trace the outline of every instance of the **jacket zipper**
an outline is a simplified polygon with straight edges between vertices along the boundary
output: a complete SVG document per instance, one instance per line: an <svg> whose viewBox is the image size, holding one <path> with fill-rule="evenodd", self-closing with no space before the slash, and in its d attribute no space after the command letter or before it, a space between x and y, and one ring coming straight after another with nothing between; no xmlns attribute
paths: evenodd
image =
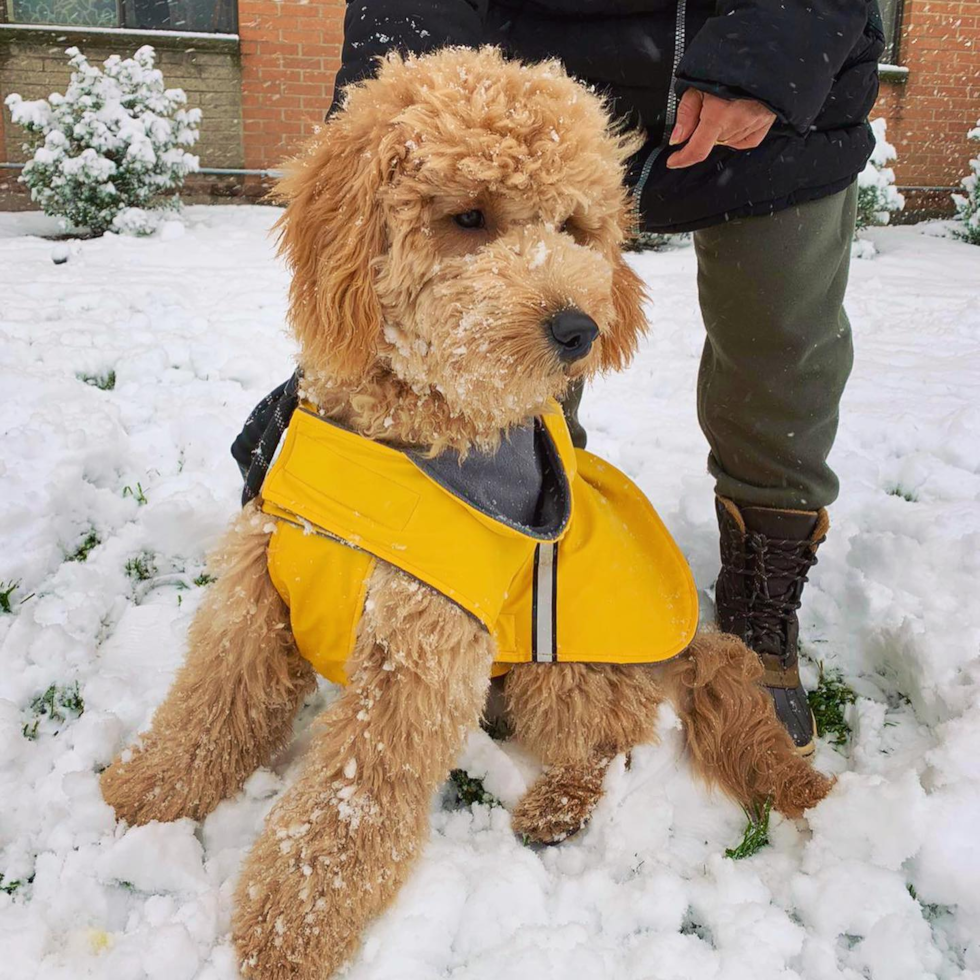
<svg viewBox="0 0 980 980"><path fill-rule="evenodd" d="M664 132L659 145L653 149L645 161L633 193L634 224L638 234L641 227L641 202L643 190L658 157L668 147L670 136L676 120L677 106L677 98L675 90L677 71L686 46L686 12L687 0L678 0L676 13L674 53L665 112Z"/></svg>

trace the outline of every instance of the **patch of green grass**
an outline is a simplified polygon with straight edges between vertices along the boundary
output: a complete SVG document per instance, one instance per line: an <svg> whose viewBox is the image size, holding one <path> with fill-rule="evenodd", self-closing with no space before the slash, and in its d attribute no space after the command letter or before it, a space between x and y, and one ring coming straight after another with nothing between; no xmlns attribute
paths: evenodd
<svg viewBox="0 0 980 980"><path fill-rule="evenodd" d="M65 723L70 716L79 717L84 713L84 702L80 693L78 682L63 687L53 683L42 693L32 699L29 709L34 716L22 726L22 735L29 740L37 740L41 720L46 717L60 724Z"/></svg>
<svg viewBox="0 0 980 980"><path fill-rule="evenodd" d="M71 686L63 690L59 696L58 702L61 707L77 716L81 716L84 712L84 701L81 697L78 682L76 682Z"/></svg>
<svg viewBox="0 0 980 980"><path fill-rule="evenodd" d="M693 907L689 906L682 921L680 929L680 935L693 936L710 946L714 947L714 941L710 929L705 924L700 921L700 917L695 911Z"/></svg>
<svg viewBox="0 0 980 980"><path fill-rule="evenodd" d="M624 251L640 252L653 251L659 252L678 247L690 238L686 233L674 234L664 234L653 232L639 232L626 242L623 247Z"/></svg>
<svg viewBox="0 0 980 980"><path fill-rule="evenodd" d="M13 895L18 889L27 884L33 883L34 877L33 873L29 878L22 880L18 879L7 882L2 874L0 874L0 891L9 895Z"/></svg>
<svg viewBox="0 0 980 980"><path fill-rule="evenodd" d="M91 374L79 373L75 376L80 380L89 385L104 391L113 390L116 384L116 374L115 370L109 370L99 374Z"/></svg>
<svg viewBox="0 0 980 980"><path fill-rule="evenodd" d="M734 848L726 849L725 856L733 860L740 860L751 856L769 844L768 830L772 804L772 799L767 799L761 806L757 805L751 809L744 809L747 820L747 825L741 842Z"/></svg>
<svg viewBox="0 0 980 980"><path fill-rule="evenodd" d="M832 745L839 747L847 743L851 733L851 729L845 718L845 707L855 702L856 694L846 683L839 671L825 671L821 663L819 681L816 689L808 694L808 700L816 722L818 735L829 739Z"/></svg>
<svg viewBox="0 0 980 980"><path fill-rule="evenodd" d="M77 549L70 555L66 557L66 561L81 562L86 561L90 552L102 542L94 529L90 529Z"/></svg>
<svg viewBox="0 0 980 980"><path fill-rule="evenodd" d="M20 580L9 582L0 582L0 612L7 613L13 613L11 600L12 594L20 587Z"/></svg>
<svg viewBox="0 0 980 980"><path fill-rule="evenodd" d="M125 565L125 571L128 576L136 582L146 581L152 578L156 573L157 569L152 555L145 552L128 560Z"/></svg>
<svg viewBox="0 0 980 980"><path fill-rule="evenodd" d="M886 488L886 493L889 495L899 497L909 502L917 502L918 498L916 493L899 485L894 485Z"/></svg>
<svg viewBox="0 0 980 980"><path fill-rule="evenodd" d="M919 899L915 888L912 883L907 883L907 889L910 895L921 907L923 916L926 920L931 922L944 915L950 914L953 910L951 906L935 903L926 903Z"/></svg>
<svg viewBox="0 0 980 980"><path fill-rule="evenodd" d="M499 800L485 789L482 779L470 776L464 769L453 769L450 774L449 779L455 791L457 808L467 807L478 804L494 807L502 806Z"/></svg>
<svg viewBox="0 0 980 980"><path fill-rule="evenodd" d="M141 483L137 482L135 492L129 484L123 488L122 495L124 497L131 496L136 500L137 504L141 506L148 503L148 499L145 495Z"/></svg>
<svg viewBox="0 0 980 980"><path fill-rule="evenodd" d="M206 573L202 573L193 579L193 583L195 586L202 587L206 586L216 581L216 577Z"/></svg>

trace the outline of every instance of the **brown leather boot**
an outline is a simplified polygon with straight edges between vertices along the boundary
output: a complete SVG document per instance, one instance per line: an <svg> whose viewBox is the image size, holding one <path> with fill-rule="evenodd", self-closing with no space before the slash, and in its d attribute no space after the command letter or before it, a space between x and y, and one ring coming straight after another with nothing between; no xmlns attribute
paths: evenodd
<svg viewBox="0 0 980 980"><path fill-rule="evenodd" d="M806 693L800 682L798 667L799 622L797 614L809 570L817 562L816 549L825 539L830 523L825 509L814 511L779 510L755 506L739 506L727 498L717 497L716 506L720 531L721 570L716 585L716 606L719 629L737 636L760 655L766 672L762 682L773 698L777 714L787 729L801 754L808 755L814 751L814 724Z"/></svg>

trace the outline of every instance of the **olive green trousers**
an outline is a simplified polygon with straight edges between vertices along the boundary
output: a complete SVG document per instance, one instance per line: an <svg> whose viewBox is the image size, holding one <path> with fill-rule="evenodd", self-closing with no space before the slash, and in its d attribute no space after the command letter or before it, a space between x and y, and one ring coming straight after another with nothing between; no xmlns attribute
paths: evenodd
<svg viewBox="0 0 980 980"><path fill-rule="evenodd" d="M715 478L717 492L740 503L787 509L815 510L836 500L839 481L826 462L837 432L839 404L853 361L850 325L843 307L854 227L857 191L856 184L839 194L765 216L738 219L694 233L700 305L707 334L698 379L698 418L709 445L708 469ZM577 420L581 389L571 392L565 407L574 439L583 445L585 434Z"/></svg>

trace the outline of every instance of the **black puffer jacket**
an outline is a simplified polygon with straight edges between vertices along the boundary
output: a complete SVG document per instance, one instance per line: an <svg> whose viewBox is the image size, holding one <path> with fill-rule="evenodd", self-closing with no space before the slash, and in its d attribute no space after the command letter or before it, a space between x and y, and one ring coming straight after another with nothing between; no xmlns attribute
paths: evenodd
<svg viewBox="0 0 980 980"><path fill-rule="evenodd" d="M843 190L865 165L874 143L866 119L877 95L877 63L885 42L875 0L536 0L348 0L343 57L338 88L373 71L374 58L392 47L419 53L448 44L499 44L511 55L529 60L558 56L571 73L610 94L617 112L646 129L647 143L630 168L629 183L640 186L639 202L645 228L652 231L692 230L738 216L767 213ZM763 144L747 152L716 147L705 162L679 171L665 168L668 152L658 152L672 123L677 96L690 86L726 97L751 97L768 105L779 117Z"/></svg>

